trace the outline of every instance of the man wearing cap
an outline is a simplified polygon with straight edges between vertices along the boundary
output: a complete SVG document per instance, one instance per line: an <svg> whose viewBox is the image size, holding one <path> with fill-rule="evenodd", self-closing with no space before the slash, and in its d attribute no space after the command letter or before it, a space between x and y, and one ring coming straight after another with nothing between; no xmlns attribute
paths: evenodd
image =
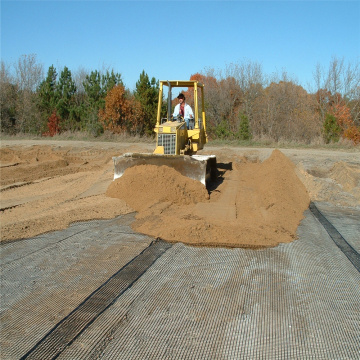
<svg viewBox="0 0 360 360"><path fill-rule="evenodd" d="M185 98L184 94L180 93L178 96L179 104L176 105L174 110L173 117L177 117L179 115L183 117L186 123L187 127L187 129L193 129L194 127L194 120L193 122L194 117L193 112L191 108L188 104L185 103Z"/></svg>

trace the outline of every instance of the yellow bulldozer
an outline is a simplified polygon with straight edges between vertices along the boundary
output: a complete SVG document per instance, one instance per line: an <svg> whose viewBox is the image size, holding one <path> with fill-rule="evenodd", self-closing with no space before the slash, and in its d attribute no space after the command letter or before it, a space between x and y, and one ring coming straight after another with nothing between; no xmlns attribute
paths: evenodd
<svg viewBox="0 0 360 360"><path fill-rule="evenodd" d="M159 82L159 95L157 113L157 121L154 130L156 134L156 148L152 154L142 153L126 153L121 156L113 157L114 165L114 180L122 176L125 170L130 167L143 164L148 164L160 166L165 165L173 168L185 176L202 182L205 186L212 179L216 178L217 174L216 165L216 157L213 155L198 155L197 152L202 149L207 142L206 123L204 100L204 85L196 80L183 81L175 80L171 81L168 80ZM189 130L188 128L185 119L179 116L173 117L172 108L172 92L173 88L186 88L193 88L194 92L194 122ZM167 108L167 117L161 118L164 85L168 87ZM201 116L199 116L199 104L198 97L201 97Z"/></svg>

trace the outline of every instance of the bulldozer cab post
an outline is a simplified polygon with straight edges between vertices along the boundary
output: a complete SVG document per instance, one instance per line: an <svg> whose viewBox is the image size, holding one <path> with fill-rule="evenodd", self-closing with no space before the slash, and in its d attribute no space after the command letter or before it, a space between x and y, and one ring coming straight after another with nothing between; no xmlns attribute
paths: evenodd
<svg viewBox="0 0 360 360"><path fill-rule="evenodd" d="M206 121L204 103L204 85L196 80L183 81L175 80L167 80L165 81L160 81L158 106L157 113L157 121L154 130L156 134L156 146L154 154L177 155L186 155L196 154L197 150L202 150L207 141L206 126ZM183 88L185 87L194 89L194 129L187 129L186 122L182 119L174 119L172 116L172 92L173 88ZM167 117L161 120L161 111L164 92L164 86L168 90L167 104ZM201 116L199 116L199 95L201 99Z"/></svg>

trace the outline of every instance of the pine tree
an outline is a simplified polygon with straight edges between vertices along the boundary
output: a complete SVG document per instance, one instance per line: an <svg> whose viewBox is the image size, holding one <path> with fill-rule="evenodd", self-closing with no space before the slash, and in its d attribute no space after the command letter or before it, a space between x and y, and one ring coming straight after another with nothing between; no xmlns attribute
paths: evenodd
<svg viewBox="0 0 360 360"><path fill-rule="evenodd" d="M157 111L157 105L159 90L159 84L153 76L150 82L148 75L143 70L137 83L136 84L136 89L134 94L137 101L141 104L141 108L144 115L143 118L143 128L142 133L147 135L151 135L156 123Z"/></svg>
<svg viewBox="0 0 360 360"><path fill-rule="evenodd" d="M248 117L244 114L241 113L239 116L240 118L239 126L238 135L237 137L241 140L250 140L251 138L251 132Z"/></svg>
<svg viewBox="0 0 360 360"><path fill-rule="evenodd" d="M48 118L52 113L56 106L57 101L56 86L57 74L56 70L52 64L48 70L47 76L45 80L41 83L38 90L39 98L39 105L42 111L46 112L46 118Z"/></svg>
<svg viewBox="0 0 360 360"><path fill-rule="evenodd" d="M73 130L77 129L77 124L75 123L79 120L78 117L77 109L75 105L74 96L76 91L76 87L75 83L72 78L71 71L65 66L62 72L61 72L58 84L57 83L56 94L58 99L56 108L58 114L62 120L62 128L69 130Z"/></svg>
<svg viewBox="0 0 360 360"><path fill-rule="evenodd" d="M58 99L57 90L57 72L55 66L51 65L48 70L46 79L43 81L41 83L38 90L38 105L41 112L42 122L43 126L42 127L44 131L47 126L47 123L49 118L56 108Z"/></svg>
<svg viewBox="0 0 360 360"><path fill-rule="evenodd" d="M119 85L124 86L123 82L121 78L121 74L119 73L114 73L114 70L112 70L110 74L108 70L106 73L107 74L102 75L101 80L101 82L102 90L105 97L110 89L111 90L114 86Z"/></svg>
<svg viewBox="0 0 360 360"><path fill-rule="evenodd" d="M323 126L323 133L324 139L327 144L331 142L338 142L340 138L341 132L341 128L338 123L335 116L331 114L326 114L325 119Z"/></svg>
<svg viewBox="0 0 360 360"><path fill-rule="evenodd" d="M91 74L86 76L86 80L83 83L84 89L87 96L87 99L90 105L94 105L94 104L98 105L100 100L104 97L103 90L101 86L101 78L100 73L96 70L89 73Z"/></svg>

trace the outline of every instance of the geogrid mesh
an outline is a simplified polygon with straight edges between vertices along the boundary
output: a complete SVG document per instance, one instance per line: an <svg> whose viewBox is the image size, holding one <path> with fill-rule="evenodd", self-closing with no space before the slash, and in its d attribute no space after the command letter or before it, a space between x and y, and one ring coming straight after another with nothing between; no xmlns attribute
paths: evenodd
<svg viewBox="0 0 360 360"><path fill-rule="evenodd" d="M310 211L306 211L304 219L298 229L299 239L289 244L282 244L275 248L259 250L212 248L194 248L179 243L172 246L129 288L105 311L98 315L92 323L60 353L59 359L262 359L360 359L360 313L359 309L360 287L360 274L338 247ZM13 274L18 286L13 290L13 301L7 301L3 317L7 323L6 339L2 340L3 359L14 359L24 355L56 324L65 317L49 305L49 296L54 294L51 286L57 289L60 276L52 278L48 272L39 275L29 263L29 257L12 261L19 264L6 273L7 289L11 288L11 274L27 265L28 276L24 284ZM102 240L97 243L105 248L109 242L114 241L112 251L120 247L128 260L133 258L149 245L149 239L129 231L130 216L125 224L109 222L99 226L95 237ZM72 291L88 284L86 276L73 265L65 264L64 268L73 267L73 272L62 283L64 287L57 301L70 311L77 307L70 302ZM80 248L86 246L93 231L88 224L90 230L78 233L75 240L51 253L42 250L41 259L50 261L52 265L76 244ZM18 324L24 314L21 308L28 305L31 295L33 299L32 308L37 311ZM50 290L36 289L30 287L31 276L38 276L38 281L49 286ZM98 275L107 260L97 266L95 257L90 263ZM24 286L28 296L18 297L19 287ZM72 262L78 255L74 253L66 260ZM41 332L34 327L42 321ZM52 322L47 319L51 314L54 318Z"/></svg>

